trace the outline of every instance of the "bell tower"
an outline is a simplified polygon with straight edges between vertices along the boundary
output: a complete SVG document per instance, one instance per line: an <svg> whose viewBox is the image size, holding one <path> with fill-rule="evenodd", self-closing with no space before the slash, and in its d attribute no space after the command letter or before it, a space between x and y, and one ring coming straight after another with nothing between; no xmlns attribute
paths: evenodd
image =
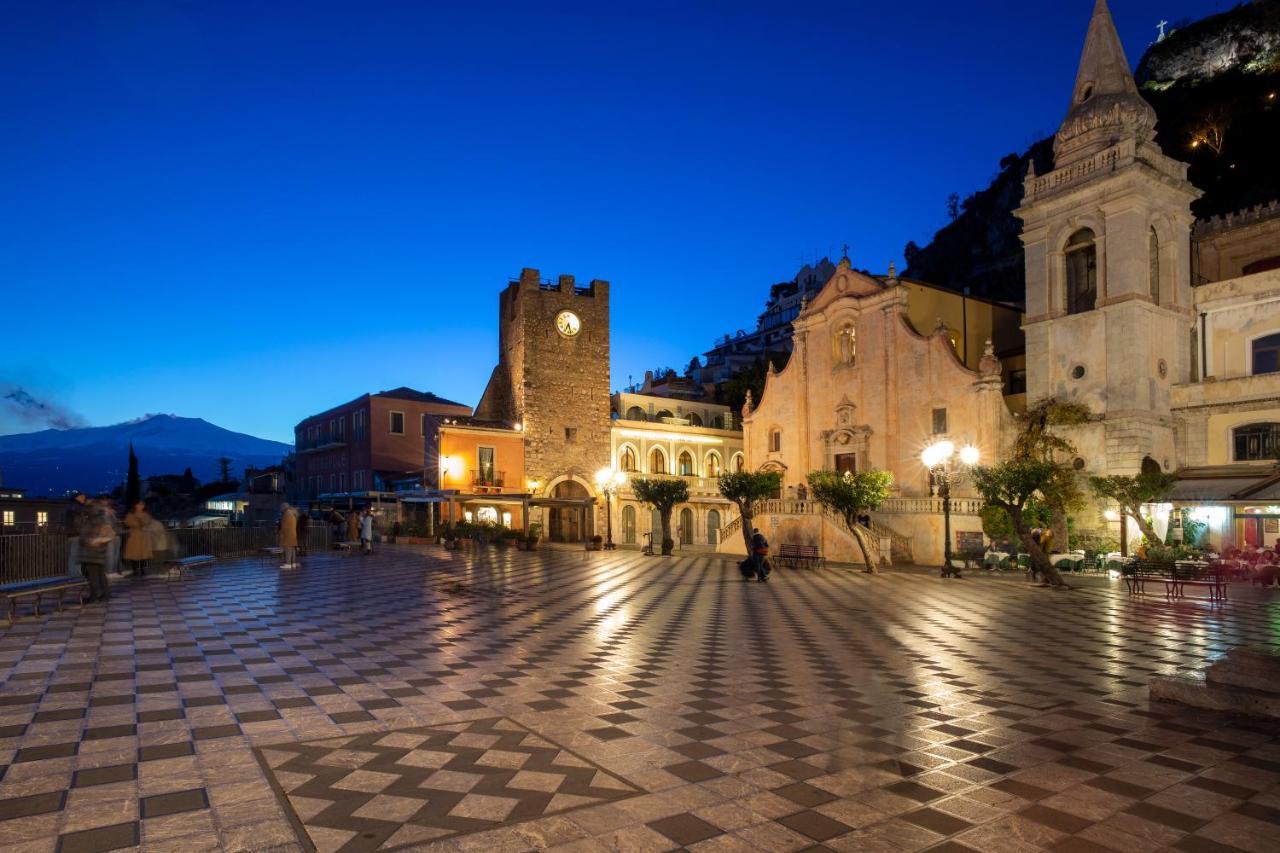
<svg viewBox="0 0 1280 853"><path fill-rule="evenodd" d="M1067 113L1054 139L1054 170L1037 176L1032 164L1025 179L1023 204L1016 214L1023 222L1026 288L1027 399L1057 396L1087 404L1100 420L1079 428L1073 436L1087 473L1137 473L1147 455L1166 468L1177 467L1168 389L1192 379L1195 344L1190 269L1191 202L1200 194L1187 180L1187 164L1165 157L1154 141L1156 112L1139 94L1105 0L1096 0Z"/></svg>

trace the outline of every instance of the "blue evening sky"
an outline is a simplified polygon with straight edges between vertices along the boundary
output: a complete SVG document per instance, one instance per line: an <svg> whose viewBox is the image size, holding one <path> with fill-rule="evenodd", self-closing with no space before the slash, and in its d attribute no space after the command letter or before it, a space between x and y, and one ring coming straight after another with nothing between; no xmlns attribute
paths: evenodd
<svg viewBox="0 0 1280 853"><path fill-rule="evenodd" d="M4 339L0 394L16 386L103 425L158 411L201 417L233 429L287 441L300 418L368 391L408 385L474 405L496 360L496 294L523 267L611 280L614 387L660 364L680 368L725 332L752 327L770 285L848 242L855 265L882 271L912 239L923 244L945 220L945 198L985 186L1001 157L1054 130L1064 112L1092 2L841 2L504 3L64 0L5 4L0 39L0 269ZM1113 0L1112 9L1132 63L1156 34L1156 21L1202 16L1231 5L1213 0ZM8 415L0 432L39 428Z"/></svg>

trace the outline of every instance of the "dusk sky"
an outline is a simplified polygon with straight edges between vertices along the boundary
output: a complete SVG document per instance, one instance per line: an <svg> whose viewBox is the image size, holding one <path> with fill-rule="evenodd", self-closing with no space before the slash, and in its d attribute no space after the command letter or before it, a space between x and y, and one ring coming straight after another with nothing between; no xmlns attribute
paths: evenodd
<svg viewBox="0 0 1280 853"><path fill-rule="evenodd" d="M726 332L752 328L771 284L848 243L854 264L882 272L910 239L924 244L945 221L946 198L984 187L1004 156L1055 130L1065 110L1093 2L653 3L210 2L99 0L6 4L0 44L0 289L4 314L0 398L20 388L97 426L166 411L286 442L301 418L364 393L406 385L475 405L497 357L497 293L524 267L611 281L614 387L661 364L681 368ZM1202 17L1233 4L1211 0L1113 0L1112 10L1131 62L1136 62L1161 21ZM0 434L44 427L16 415L0 406Z"/></svg>

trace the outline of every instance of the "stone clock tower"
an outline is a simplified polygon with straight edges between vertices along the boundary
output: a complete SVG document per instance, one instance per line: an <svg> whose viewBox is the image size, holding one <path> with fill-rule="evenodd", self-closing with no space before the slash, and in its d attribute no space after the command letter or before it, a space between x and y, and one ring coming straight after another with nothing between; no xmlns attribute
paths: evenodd
<svg viewBox="0 0 1280 853"><path fill-rule="evenodd" d="M1186 179L1188 165L1165 156L1154 142L1156 113L1138 92L1105 1L1096 0L1067 114L1054 139L1054 170L1041 176L1029 170L1022 207L1015 214L1022 219L1025 255L1027 392L1029 401L1056 396L1085 403L1098 419L1073 431L1083 473L1137 473L1147 457L1166 469L1176 466L1169 388L1192 379L1195 328L1190 273L1191 202L1200 194Z"/></svg>
<svg viewBox="0 0 1280 853"><path fill-rule="evenodd" d="M476 411L476 418L503 421L520 427L525 435L525 478L538 484L535 492L542 497L583 498L594 493L594 474L610 462L610 367L609 282L595 279L586 287L577 287L573 276L561 275L557 283L543 283L538 270L526 268L499 296L499 359Z"/></svg>

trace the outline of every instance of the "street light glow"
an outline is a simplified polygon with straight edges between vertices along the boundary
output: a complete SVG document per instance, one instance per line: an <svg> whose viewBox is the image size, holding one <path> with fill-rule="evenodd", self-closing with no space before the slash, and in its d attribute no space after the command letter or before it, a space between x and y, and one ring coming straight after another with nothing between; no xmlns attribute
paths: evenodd
<svg viewBox="0 0 1280 853"><path fill-rule="evenodd" d="M924 465L929 468L933 468L948 461L955 452L954 444L948 440L942 440L928 446L922 453L921 458Z"/></svg>
<svg viewBox="0 0 1280 853"><path fill-rule="evenodd" d="M980 458L980 452L974 445L967 445L960 450L960 459L963 464L967 466L973 466L977 464Z"/></svg>

